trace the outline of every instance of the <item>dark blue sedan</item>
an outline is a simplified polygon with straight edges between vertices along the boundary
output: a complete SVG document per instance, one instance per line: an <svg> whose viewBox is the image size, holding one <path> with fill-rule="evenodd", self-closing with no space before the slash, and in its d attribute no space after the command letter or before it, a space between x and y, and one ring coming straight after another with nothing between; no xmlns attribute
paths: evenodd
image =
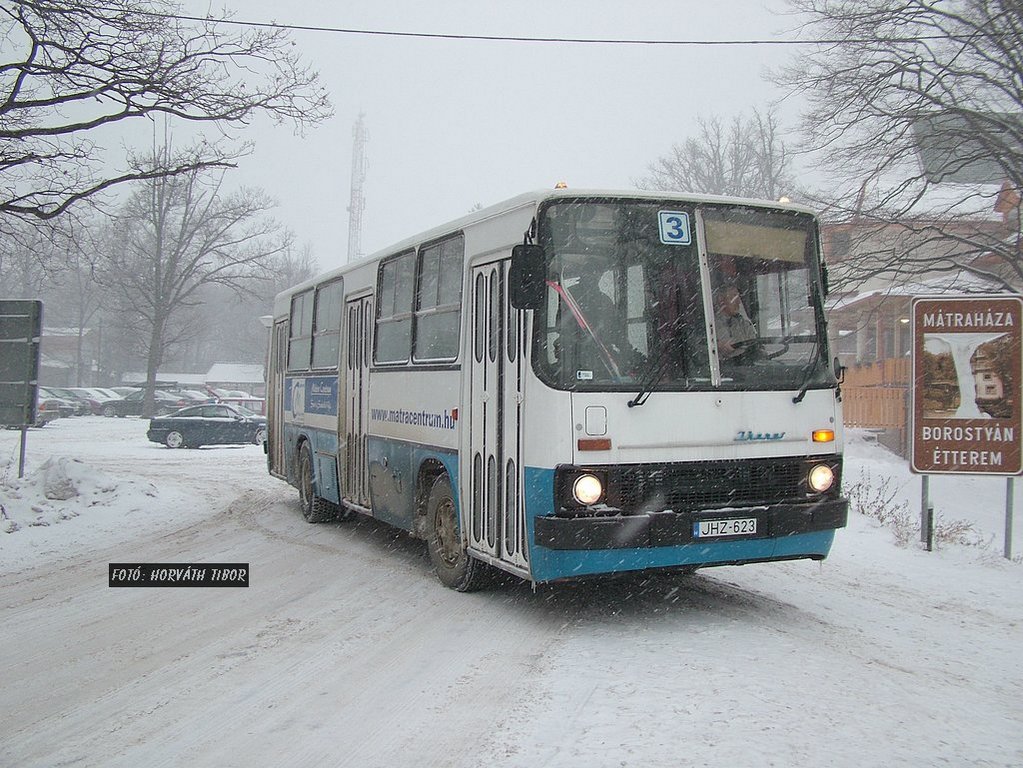
<svg viewBox="0 0 1023 768"><path fill-rule="evenodd" d="M161 443L171 448L196 448L203 445L228 444L263 443L266 439L266 418L240 407L226 404L207 404L186 407L167 415L151 418L147 435L150 441Z"/></svg>

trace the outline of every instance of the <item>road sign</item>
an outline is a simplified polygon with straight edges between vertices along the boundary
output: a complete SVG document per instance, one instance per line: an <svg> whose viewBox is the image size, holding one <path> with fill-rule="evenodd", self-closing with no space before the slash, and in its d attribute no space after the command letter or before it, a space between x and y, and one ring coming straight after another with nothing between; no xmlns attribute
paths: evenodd
<svg viewBox="0 0 1023 768"><path fill-rule="evenodd" d="M1021 458L1023 386L1023 298L1004 296L916 297L912 303L913 350L912 355L912 471L931 474L1017 475L1023 471Z"/></svg>
<svg viewBox="0 0 1023 768"><path fill-rule="evenodd" d="M36 417L36 410L42 310L42 302L34 300L0 300L0 425L11 426L32 426Z"/></svg>

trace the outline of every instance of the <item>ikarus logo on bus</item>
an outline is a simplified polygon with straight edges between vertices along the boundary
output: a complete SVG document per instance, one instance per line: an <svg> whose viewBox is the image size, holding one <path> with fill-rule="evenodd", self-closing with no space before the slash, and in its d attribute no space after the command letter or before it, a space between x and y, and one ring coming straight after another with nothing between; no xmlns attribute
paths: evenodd
<svg viewBox="0 0 1023 768"><path fill-rule="evenodd" d="M784 432L757 432L750 430L739 430L733 440L735 442L760 441L775 441L782 440L786 433Z"/></svg>

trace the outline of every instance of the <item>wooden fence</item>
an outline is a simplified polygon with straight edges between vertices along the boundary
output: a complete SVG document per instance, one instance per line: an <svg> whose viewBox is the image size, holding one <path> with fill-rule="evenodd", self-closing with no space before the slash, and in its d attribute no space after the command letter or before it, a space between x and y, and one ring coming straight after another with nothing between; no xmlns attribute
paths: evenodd
<svg viewBox="0 0 1023 768"><path fill-rule="evenodd" d="M845 371L844 386L852 388L860 387L895 386L909 387L911 372L911 361L908 357L882 360L873 363L859 364L847 367Z"/></svg>
<svg viewBox="0 0 1023 768"><path fill-rule="evenodd" d="M910 359L901 358L882 360L875 363L858 365L847 368L842 386L843 418L845 426L882 430L887 434L883 442L889 447L896 450L902 455L906 455L907 445L907 430L909 426L909 381L911 374Z"/></svg>

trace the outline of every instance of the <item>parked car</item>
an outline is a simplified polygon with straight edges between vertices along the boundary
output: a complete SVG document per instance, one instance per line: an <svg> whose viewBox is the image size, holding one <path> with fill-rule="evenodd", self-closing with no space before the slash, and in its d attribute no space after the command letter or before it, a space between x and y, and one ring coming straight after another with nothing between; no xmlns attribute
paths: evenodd
<svg viewBox="0 0 1023 768"><path fill-rule="evenodd" d="M123 395L119 394L111 389L99 387L86 388L95 394L100 403L99 413L105 416L111 417L117 415L117 406L112 401L118 401L123 399Z"/></svg>
<svg viewBox="0 0 1023 768"><path fill-rule="evenodd" d="M80 390L101 401L115 399L121 399L123 396L109 389L100 387L84 387L80 388L73 388L75 392Z"/></svg>
<svg viewBox="0 0 1023 768"><path fill-rule="evenodd" d="M132 415L142 415L145 391L140 388L130 393L120 400L112 400L105 404L103 411L104 415L122 417ZM155 414L160 415L169 413L183 407L195 404L194 400L166 392L162 390L155 390Z"/></svg>
<svg viewBox="0 0 1023 768"><path fill-rule="evenodd" d="M192 400L194 404L211 404L217 402L217 398L205 392L192 389L178 389L170 391L170 393L184 398L188 398Z"/></svg>
<svg viewBox="0 0 1023 768"><path fill-rule="evenodd" d="M50 394L66 401L72 404L74 411L73 415L79 416L92 414L92 407L86 398L77 394L71 388L51 387L49 386L45 388Z"/></svg>
<svg viewBox="0 0 1023 768"><path fill-rule="evenodd" d="M89 387L88 390L95 393L99 397L107 399L119 399L123 397L123 394L116 392L112 388L100 387Z"/></svg>
<svg viewBox="0 0 1023 768"><path fill-rule="evenodd" d="M66 402L55 398L47 398L40 395L37 400L37 405L34 426L41 427L61 417L61 408L71 408Z"/></svg>
<svg viewBox="0 0 1023 768"><path fill-rule="evenodd" d="M101 415L103 412L103 405L112 399L120 399L119 396L112 398L108 395L102 393L98 390L92 388L78 387L71 387L66 389L89 404L90 409L90 413L94 415Z"/></svg>
<svg viewBox="0 0 1023 768"><path fill-rule="evenodd" d="M44 401L50 401L47 410L56 410L60 417L69 417L75 415L78 407L74 402L60 396L53 390L47 387L38 386L38 399L40 404Z"/></svg>
<svg viewBox="0 0 1023 768"><path fill-rule="evenodd" d="M266 419L243 409L224 404L206 404L183 408L171 414L151 418L147 436L150 441L162 443L171 448L196 448L203 445L224 444L263 443L266 439Z"/></svg>
<svg viewBox="0 0 1023 768"><path fill-rule="evenodd" d="M239 390L231 390L207 387L208 391L217 397L222 399L233 398L245 399L252 396L247 392Z"/></svg>
<svg viewBox="0 0 1023 768"><path fill-rule="evenodd" d="M257 397L243 391L237 390L230 390L207 387L206 390L220 402L231 404L241 407L258 414L266 414L265 399L261 397Z"/></svg>

